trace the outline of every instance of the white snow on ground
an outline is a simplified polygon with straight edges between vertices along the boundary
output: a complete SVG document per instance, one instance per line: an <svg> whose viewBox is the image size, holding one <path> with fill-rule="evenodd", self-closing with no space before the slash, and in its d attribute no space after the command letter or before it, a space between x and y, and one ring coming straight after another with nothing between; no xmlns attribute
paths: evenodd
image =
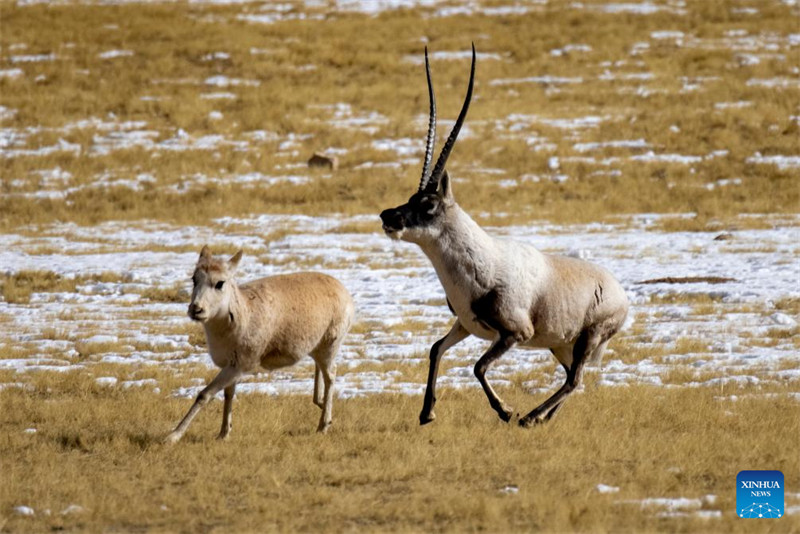
<svg viewBox="0 0 800 534"><path fill-rule="evenodd" d="M105 376L107 377L99 377L95 379L96 383L101 386L110 387L116 385L118 381L116 377Z"/></svg>
<svg viewBox="0 0 800 534"><path fill-rule="evenodd" d="M10 69L0 69L0 79L13 79L18 78L24 75L24 70L17 68Z"/></svg>
<svg viewBox="0 0 800 534"><path fill-rule="evenodd" d="M424 146L421 145L418 139L403 138L401 139L378 139L371 142L372 147L378 150L391 150L395 152L400 156L414 156L424 153Z"/></svg>
<svg viewBox="0 0 800 534"><path fill-rule="evenodd" d="M777 78L759 79L753 78L746 82L746 86L756 86L772 88L800 88L800 78Z"/></svg>
<svg viewBox="0 0 800 534"><path fill-rule="evenodd" d="M423 8L423 17L485 16L494 17L520 16L533 11L542 11L555 8L548 0L520 0L490 1L470 0L459 2L448 0L301 0L295 5L289 2L265 3L258 7L258 13L253 13L250 6L258 3L251 0L190 0L191 4L203 6L227 5L242 6L243 13L236 15L236 19L252 23L269 24L292 20L322 20L331 14L341 14L355 13L376 16L384 12L402 9ZM632 0L625 2L606 1L601 3L565 2L556 8L567 10L582 10L598 12L612 16L623 14L646 16L664 13L681 16L687 13L685 2L681 0L662 2L647 0ZM48 5L126 5L151 2L172 3L178 0L16 0L17 6ZM667 30L662 32L653 32L652 39L673 39L682 46L708 46L709 39L698 39L693 36L682 38ZM757 14L758 10L751 7L737 7L730 10L734 14ZM799 34L791 34L788 39L790 46L796 46L800 41ZM748 36L745 31L744 35L728 36L737 39L754 40L754 36ZM796 0L780 0L783 4L796 5ZM562 55L555 51L554 55Z"/></svg>
<svg viewBox="0 0 800 534"><path fill-rule="evenodd" d="M257 80L251 80L235 78L231 78L223 75L217 75L206 78L203 84L215 87L224 88L240 86L250 86L252 87L259 86L261 82Z"/></svg>
<svg viewBox="0 0 800 534"><path fill-rule="evenodd" d="M643 139L639 139L635 140L625 140L587 143L578 143L572 146L577 152L586 152L606 148L648 148L650 145Z"/></svg>
<svg viewBox="0 0 800 534"><path fill-rule="evenodd" d="M780 170L795 169L800 169L800 156L789 156L777 155L765 156L758 152L746 160L748 163L773 165L777 166Z"/></svg>
<svg viewBox="0 0 800 534"><path fill-rule="evenodd" d="M330 124L336 128L343 129L355 129L373 135L378 132L381 126L389 123L388 118L376 112L355 112L350 104L344 103L338 103L333 105L312 106L326 111L332 114Z"/></svg>
<svg viewBox="0 0 800 534"><path fill-rule="evenodd" d="M671 510L694 508L699 508L703 505L701 499L679 498L648 498L640 501L642 507L662 507Z"/></svg>
<svg viewBox="0 0 800 534"><path fill-rule="evenodd" d="M134 52L129 50L111 50L98 54L98 57L102 59L114 59L124 57L130 57L134 55Z"/></svg>
<svg viewBox="0 0 800 534"><path fill-rule="evenodd" d="M200 99L217 100L233 100L237 98L237 96L235 93L227 92L215 92L211 93L207 93L200 95Z"/></svg>
<svg viewBox="0 0 800 534"><path fill-rule="evenodd" d="M584 44L568 44L560 48L550 50L550 55L557 57L566 56L572 53L578 52L583 53L587 53L592 51L592 47L588 45Z"/></svg>
<svg viewBox="0 0 800 534"><path fill-rule="evenodd" d="M456 60L470 60L472 52L468 50L462 51L437 51L429 52L429 61ZM403 61L419 65L424 65L424 55L420 54L414 54L405 56L404 55ZM501 60L503 59L501 55L494 53L481 53L480 56L481 61L488 60Z"/></svg>
<svg viewBox="0 0 800 534"><path fill-rule="evenodd" d="M686 14L686 10L680 5L665 5L646 0L638 2L591 4L585 4L578 2L571 3L571 7L578 9L584 9L598 11L610 14L619 14L624 13L640 15L648 15L663 12L682 15Z"/></svg>
<svg viewBox="0 0 800 534"><path fill-rule="evenodd" d="M362 328L349 338L341 356L339 394L346 397L387 390L417 395L423 384L409 383L392 366L403 359L425 362L430 345L447 330L451 320L440 286L426 258L412 245L391 242L381 234L340 234L337 227L366 220L378 225L377 217L361 218L266 216L215 221L204 227L177 227L154 223L106 223L92 229L65 224L0 235L0 269L9 274L25 269L52 271L67 276L114 272L121 281L83 284L73 293L36 293L29 304L1 303L0 369L17 371L1 388L25 387L26 373L87 371L99 362L178 367L186 363L210 363L203 347L192 345L184 332L188 323L184 304L153 303L142 296L150 288L185 290L196 255L184 247L236 245L248 248L242 278L306 269L311 265L341 278L356 296ZM544 250L590 259L610 268L623 282L634 305L629 328L619 336L633 338L633 348L666 347L667 357L649 358L610 350L600 377L601 386L622 386L632 383L668 385L667 375L679 367L698 373L691 386L798 381L793 340L799 319L775 308L775 301L798 296L799 220L770 218L770 229L736 231L732 241L714 241L715 233L662 233L650 230L654 217L643 216L614 225L554 226L540 224L492 229L494 233L535 244ZM90 118L59 128L0 128L0 158L35 157L64 153L98 156L121 150L138 149L155 152L254 148L257 143L276 143L278 156L299 155L309 135L254 131L236 137L156 130L143 121L121 122L112 117ZM535 151L556 151L555 138L564 133L576 153L548 157L550 173L496 181L504 188L526 181L568 180L559 170L565 162L583 162L604 167L595 173L607 176L620 171L608 167L624 160L686 166L728 154L724 152L691 155L663 153L651 139L616 139L600 142L580 137L603 123L624 118L598 115L566 117L515 114L493 122L501 136L520 137ZM659 41L684 48L731 51L732 68L748 68L766 61L779 61L800 46L800 34L785 35L736 29L719 36L698 36L663 28L631 47L630 56L652 53ZM545 0L492 2L489 8L477 1L411 0L304 0L304 7L332 13L348 11L372 14L422 5L426 16L513 16L534 9L555 8ZM392 162L361 162L356 168L416 164L423 145L384 130L391 121L379 113L340 103L308 106L334 127L377 135L370 147L398 154ZM653 78L642 61L602 62L603 73L572 76L539 75L488 81L511 93L521 84L538 84L552 90L600 80L646 98L656 90L638 85ZM144 172L126 178L103 173L93 184L77 185L70 174L57 168L36 168L9 183L6 195L63 198L80 187L155 187L156 178ZM516 351L504 357L491 374L501 384L520 374L543 376L523 383L533 392L545 393L564 378L546 351ZM227 176L188 175L165 187L182 190L214 184L304 184L312 178L292 169L286 176L248 172ZM562 9L645 16L658 13L684 15L684 2L631 1L627 2L568 2ZM261 82L219 75L197 79L154 80L154 84L187 84L209 91L200 98L229 100ZM296 373L290 370L255 377L242 390L270 393L311 391L308 361ZM442 373L441 383L450 387L475 386L471 365L486 343L470 339L449 352L456 365ZM35 63L66 59L61 53L10 55L0 77L5 83L24 83ZM289 3L265 4L238 18L267 23L306 16ZM753 154L746 162L790 172L800 168L800 155ZM750 86L779 92L799 87L796 69L779 78L741 77ZM704 275L731 277L734 281L717 284L638 284L644 279ZM158 384L114 376L93 377L108 387L144 387L157 392ZM698 313L691 301L668 304L670 298L690 295L713 302L717 314ZM552 43L551 56L593 52L587 45ZM431 50L432 60L468 60L470 51ZM684 91L704 91L715 78L681 78ZM750 101L715 103L716 114L752 105ZM425 334L405 327L412 317L430 324ZM133 55L133 50L109 50L99 55L107 60ZM215 50L202 58L206 61L229 61L229 53ZM679 351L680 340L703 340L703 347ZM248 0L191 0L201 4L245 4ZM479 51L480 59L504 60L502 53ZM710 188L736 184L739 177L707 183ZM84 0L88 3L135 3L145 0ZM382 366L382 372L357 370L364 362ZM0 120L12 119L16 111L0 106ZM192 384L174 393L192 395L202 385ZM36 146L36 135L53 132L43 146ZM268 241L264 237L278 230L286 236ZM422 63L421 53L406 57L407 62ZM37 4L45 0L20 0L17 5ZM87 347L93 353L88 359L79 356ZM26 45L15 44L8 50L26 50ZM212 112L211 119L225 119L221 113ZM252 48L252 54L271 52ZM471 135L467 125L461 138ZM598 155L610 149L614 156Z"/></svg>
<svg viewBox="0 0 800 534"><path fill-rule="evenodd" d="M153 152L234 150L243 151L262 148L256 145L276 142L275 153L278 157L298 157L310 135L290 133L280 136L272 132L254 131L237 134L193 134L181 129L167 131L150 128L146 121L120 121L111 115L105 119L92 117L56 128L40 127L0 127L0 157L9 159L38 157L61 153L96 157L127 150L141 150ZM621 139L598 142L581 141L586 131L608 121L622 121L622 116L545 117L525 114L510 114L506 118L473 125L493 128L501 139L523 139L536 152L553 152L559 147L540 133L543 127L565 131L576 155L563 155L563 162L576 162L599 167L612 167L627 161L680 165L690 165L720 157L729 157L728 151L717 151L706 154L686 154L658 153L647 139ZM28 179L20 178L9 183L7 193L15 196L49 198L64 198L80 189L113 186L138 189L149 180L149 188L184 189L188 186L202 186L210 182L275 184L284 183L302 184L308 182L308 177L286 176L279 173L275 176L259 176L249 173L213 177L197 176L181 176L178 184L159 186L155 177L138 176L134 179L104 176L98 181L65 187L61 184L42 183L37 175L31 174ZM337 129L358 130L370 135L377 135L390 122L385 116L373 111L355 110L348 103L310 106L328 116L322 118ZM408 159L419 155L424 145L409 138L389 139L379 137L364 145L382 151L394 151L400 158L389 162L364 161L354 167L360 169L376 166L401 166L415 162ZM773 165L783 172L800 168L800 156L795 154L765 155L757 152L744 161L758 165ZM637 153L599 157L591 154L608 149L629 149ZM43 133L58 134L58 141L37 145L36 136ZM210 92L200 98L227 99L237 97L233 92ZM721 111L750 104L746 102L727 103L722 102L714 106ZM0 118L14 118L15 110L0 108ZM467 124L462 130L461 137L466 138L476 134ZM207 117L217 120L225 119L221 112L211 111ZM500 183L503 188L518 185L519 181L507 180ZM421 115L414 121L424 125L428 117ZM71 141L80 132L81 144ZM441 121L442 129L450 126L450 121ZM556 181L568 179L568 175L560 174ZM598 174L607 174L609 170L597 169ZM554 138L563 134L553 133Z"/></svg>
<svg viewBox="0 0 800 534"><path fill-rule="evenodd" d="M59 224L0 236L0 264L7 275L23 270L52 271L66 277L113 272L120 281L81 284L75 293L34 293L29 304L0 303L0 369L16 370L12 383L24 383L27 372L89 370L99 362L177 367L189 362L212 366L203 346L191 345L184 329L202 327L191 324L185 313L192 269L198 254L185 248L236 246L249 250L241 266L240 280L312 268L336 276L351 290L357 303L359 327L348 338L340 354L338 393L345 397L388 391L418 395L424 384L408 382L393 366L407 360L424 364L431 344L446 332L452 320L434 270L416 246L391 241L380 233L339 233L343 225L379 223L377 216L323 217L264 215L250 218L217 220L205 227L179 227L161 223L110 222L94 227ZM717 233L659 232L650 229L659 216L638 216L617 225L601 224L562 226L536 224L488 229L496 235L529 243L547 252L586 258L610 269L619 278L633 303L629 322L641 333L633 334L631 325L620 336L632 336L632 348L621 354L611 346L600 374L600 386L622 386L633 383L665 385L668 374L681 367L699 374L691 386L717 386L740 383L765 384L800 379L793 365L797 355L790 336L767 344L776 331L792 332L799 319L773 308L779 298L800 297L800 218L772 218L770 229L735 231L730 241L714 241ZM535 377L524 384L531 392L544 394L563 380L563 374L547 351L513 350L493 367L492 380L501 385L517 375ZM256 376L242 386L245 391L275 394L311 391L312 380L310 359L296 368ZM455 364L440 374L443 387L476 386L471 367L487 343L472 338L451 349L447 358ZM666 277L715 276L735 279L721 284L640 284L644 280ZM140 295L153 287L175 290L186 302L172 303L151 302ZM133 383L125 373L112 378L106 374L94 377L106 387L158 387L155 382ZM715 301L717 314L696 313L691 297ZM635 351L654 345L666 348L665 358L637 357ZM680 351L677 346L683 339L703 340L704 350ZM422 332L403 327L414 319L430 325ZM192 384L173 393L194 396L202 385ZM381 372L358 370L363 363L380 366ZM276 239L264 239L277 230L286 235ZM77 353L89 351L89 358L79 358Z"/></svg>
<svg viewBox="0 0 800 534"><path fill-rule="evenodd" d="M705 506L710 506L715 504L717 499L716 495L706 495L701 498L688 498L684 497L670 498L659 497L655 498L647 498L640 500L627 500L617 501L617 505L637 505L644 510L648 510L656 517L666 518L687 517L695 517L705 519L713 519L720 518L722 514L721 510L707 509L701 509Z"/></svg>
<svg viewBox="0 0 800 534"><path fill-rule="evenodd" d="M17 55L10 56L9 59L12 63L31 63L53 61L58 58L55 54L52 53L48 54L39 54Z"/></svg>
<svg viewBox="0 0 800 534"><path fill-rule="evenodd" d="M567 84L578 84L583 83L583 78L579 77L560 77L547 75L545 76L539 76L519 78L511 78L495 79L488 82L493 86L497 86L523 84L560 85Z"/></svg>
<svg viewBox="0 0 800 534"><path fill-rule="evenodd" d="M494 16L518 16L536 10L542 10L548 6L548 0L509 0L505 2L482 2L475 0L456 2L447 0L301 0L299 8L322 9L336 13L356 13L375 16L387 11L420 7L429 10L434 17L469 16L473 15ZM686 12L682 1L663 3L646 0L632 0L627 2L608 2L600 4L577 2L565 3L563 9L595 11L612 15L621 14L629 14L645 16L664 12L683 16ZM240 20L269 24L280 21L302 19L308 16L301 11L295 11L291 3L277 3L273 6L268 3L260 8L262 14L250 14L239 16ZM190 4L205 5L236 5L251 4L253 0L190 0ZM78 0L79 4L99 5L130 4L149 2L154 0ZM28 6L41 4L70 5L74 0L16 0L18 6ZM155 0L164 3L170 3L178 0Z"/></svg>
<svg viewBox="0 0 800 534"><path fill-rule="evenodd" d="M17 110L9 108L5 106L0 105L0 121L14 118L17 114ZM2 142L2 139L0 139L0 142Z"/></svg>

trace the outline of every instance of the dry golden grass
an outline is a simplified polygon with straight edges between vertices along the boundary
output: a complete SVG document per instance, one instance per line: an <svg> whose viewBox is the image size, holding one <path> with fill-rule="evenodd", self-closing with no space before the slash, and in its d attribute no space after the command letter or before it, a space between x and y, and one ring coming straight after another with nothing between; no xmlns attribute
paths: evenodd
<svg viewBox="0 0 800 534"><path fill-rule="evenodd" d="M774 302L775 308L784 312L794 314L800 314L800 297L785 297Z"/></svg>
<svg viewBox="0 0 800 534"><path fill-rule="evenodd" d="M0 276L0 294L5 302L12 303L24 303L28 302L32 293L39 292L74 292L79 285L94 282L106 282L119 281L119 276L113 273L102 273L93 275L70 277L65 277L51 271L19 271L11 275L4 274Z"/></svg>
<svg viewBox="0 0 800 534"><path fill-rule="evenodd" d="M650 299L650 303L655 304L685 304L695 306L707 306L722 302L722 296L708 293L687 293L676 291L670 293L651 295Z"/></svg>
<svg viewBox="0 0 800 534"><path fill-rule="evenodd" d="M759 16L735 15L736 1L687 1L686 14L616 15L572 8L563 0L522 15L430 18L428 8L389 11L374 17L309 9L326 15L326 21L290 20L269 25L253 24L235 18L252 11L250 6L197 6L190 4L107 6L19 6L3 2L2 56L54 53L56 60L21 64L26 76L20 79L0 79L0 103L18 113L3 124L10 128L45 127L29 135L28 147L52 146L60 140L80 146L82 151L4 158L0 163L5 193L0 201L0 227L65 219L87 225L103 220L153 218L201 225L211 217L247 213L375 213L406 198L413 188L419 163L359 169L360 164L397 161L395 152L374 149L373 139L422 138L427 98L421 68L403 57L420 57L423 35L432 51L465 50L472 39L486 59L479 58L476 95L467 123L475 136L462 138L450 162L452 174L461 179L456 191L467 210L485 210L485 199L492 198L492 211L511 213L502 223L525 222L533 217L562 222L596 220L619 214L649 212L695 212L695 219L672 221L699 230L746 212L798 212L797 170L747 162L757 151L766 156L796 154L798 87L770 88L746 83L749 79L794 78L798 47L780 48L786 60L764 59L757 65L737 66L728 31L734 30L754 36L785 36L797 31L791 6L778 3L759 7ZM226 144L211 150L164 151L139 146L92 154L95 138L109 135L100 125L63 129L91 117L109 123L142 120L156 143L173 137L180 128L191 136L222 135L229 141L248 141L248 131L265 130L273 134L243 150ZM468 66L462 61L434 61L441 119L453 119L462 94ZM655 153L704 157L691 165L629 160L644 149L608 148L583 153L574 149L575 141L586 142L645 139ZM32 171L57 167L71 174L68 186L78 188L64 198L40 199L15 195L35 192L43 185ZM589 116L610 117L593 128L565 130L537 121L508 136L511 114L549 119ZM340 170L328 178L302 168L310 153L332 147L344 149ZM381 114L374 133L359 127L340 128L331 123L334 104L348 104L353 115ZM309 175L310 184L236 184L235 176L251 172ZM523 83L493 86L492 80L544 75L584 79L580 84ZM214 87L202 82L215 75L260 83L256 86ZM539 173L545 180L501 189L498 179ZM559 156L566 183L549 182L548 156ZM654 30L684 31L689 45L650 37ZM552 49L578 43L591 46L590 52L553 56ZM524 140L531 135L548 140L554 151L535 152ZM134 179L143 172L155 178L134 190L114 182ZM650 80L606 79L602 76L650 72ZM622 158L610 167L584 161L586 156ZM130 50L133 56L105 60L98 55L109 50ZM209 100L200 95L221 90L235 94L233 99ZM742 183L708 190L706 184L736 177ZM748 101L748 107L717 109L716 103ZM645 54L630 54L639 41L651 43ZM501 168L503 176L484 175L482 168ZM198 175L220 180L193 186ZM110 184L97 188L98 176L110 175ZM279 146L292 136L296 140L290 150ZM208 60L214 52L225 52L230 57ZM222 112L222 120L209 120L210 111ZM597 176L611 168L620 172L615 176ZM705 157L717 150L729 151L723 156ZM651 93L646 98L636 92L641 86ZM683 88L699 79L699 89ZM24 43L22 53L10 47Z"/></svg>
<svg viewBox="0 0 800 534"><path fill-rule="evenodd" d="M404 57L421 58L424 36L432 52L464 51L474 39L479 53L475 95L464 134L448 163L460 203L485 225L614 220L639 212L695 214L656 220L654 231L729 231L766 226L800 211L797 168L748 162L753 155L797 155L799 86L772 88L747 83L748 79L797 78L800 50L786 41L798 29L788 3L760 3L758 16L735 14L740 1L686 0L686 14L616 15L571 8L572 0L553 0L525 15L432 17L429 8L395 10L374 17L310 8L303 12L327 18L252 25L235 17L259 10L258 5L207 6L186 3L113 6L0 4L0 69L22 68L22 78L0 77L0 104L16 114L2 120L3 135L22 135L24 149L73 144L81 150L0 157L0 230L33 239L47 234L47 224L151 220L207 226L213 218L265 213L373 215L408 198L419 172L427 103L423 70ZM242 396L236 401L234 434L228 443L215 442L221 403L212 403L176 448L158 443L191 403L169 397L176 389L211 379L214 371L201 364L119 365L98 362L107 354L169 351L169 344L148 343L147 335L189 336L175 360L205 349L198 325L163 320L163 309L116 308L119 339L88 343L106 318L90 305L65 306L51 328L30 331L12 313L34 293L75 292L81 284L120 281L118 275L89 275L66 279L45 270L0 276L4 307L0 321L20 326L0 341L0 358L60 358L76 367L68 373L0 371L0 391L0 531L337 532L363 531L738 532L800 532L797 514L772 522L741 521L734 515L735 475L741 469L781 469L790 488L797 488L800 404L787 395L798 387L763 379L760 388L723 383L717 388L686 388L687 383L719 378L717 370L679 365L659 377L670 387L598 387L594 373L552 424L528 432L499 423L480 390L440 390L437 423L421 428L416 423L422 398L385 394L336 402L331 435L313 434L317 412L308 397ZM660 366L685 353L710 353L707 342L685 336L670 342L655 339L649 325L664 318L639 311L633 327L612 341L613 358L627 365L644 360ZM467 61L433 60L442 137L461 104L468 68ZM98 153L97 146L126 131L147 131L153 144L175 138L179 128L195 139L219 134L228 143L209 150L172 151L137 145ZM653 298L649 305L685 305L696 318L729 313L773 313L764 306L728 305L715 295L675 293ZM733 30L760 40L778 36L784 60L764 57L758 65L741 66L728 43ZM722 518L658 517L663 508L642 508L638 501L652 497L701 497L710 494L701 508L722 511ZM354 336L417 335L448 327L410 316L392 326L365 318L353 327ZM427 352L400 363L371 361L340 367L340 374L399 370L403 381L422 383L427 373ZM531 408L543 397L526 395L524 383L550 385L556 363L530 376L512 376L502 395L520 410ZM737 332L743 346L800 346L798 328L777 328L760 333ZM183 284L133 289L148 303L186 302ZM314 150L341 149L338 172L309 172L304 163ZM421 154L409 159L371 145L377 139L418 139ZM160 390L99 386L98 376L155 381ZM528 83L492 84L493 80L533 76L583 78L580 84ZM332 121L340 103L356 118L380 115L367 126L337 127ZM647 151L703 158L688 164L631 160ZM570 130L540 120L605 116L595 127ZM237 181L246 173L307 177L306 184ZM575 144L644 139L649 148L609 147L581 152ZM380 227L376 217L337 227L339 233L375 232ZM261 259L298 268L335 266L315 258ZM203 82L217 74L258 84L216 88ZM56 60L13 64L11 55L53 53ZM683 31L690 45L651 37L659 30ZM549 51L570 44L587 44L592 51L556 56ZM796 297L775 301L775 308L793 316L800 310ZM196 252L193 246L147 245L147 251ZM556 156L567 182L554 183L549 157ZM265 242L279 240L293 230L275 227L262 236ZM58 243L43 241L36 254L59 253ZM498 182L526 175L541 177L501 188ZM131 56L104 60L99 53L129 49ZM620 487L619 494L598 494L598 483ZM253 227L233 223L225 231L252 234ZM35 508L33 518L14 514L18 504ZM216 91L233 93L231 100L201 98ZM412 265L402 249L391 267ZM651 73L649 80L624 80L620 75ZM784 358L774 365L791 372L797 364ZM63 184L38 171L59 169ZM374 261L365 253L354 262L367 269ZM63 346L39 341L65 341L74 352L59 354ZM642 41L651 45L641 56L630 53ZM71 503L84 507L83 512L61 515ZM771 213L773 218L742 218L742 213ZM749 102L749 106L719 108L716 103ZM98 237L97 253L115 252ZM553 146L537 152L527 138ZM586 157L618 159L605 166ZM714 398L736 394L739 402ZM217 51L230 57L208 60ZM446 357L443 374L455 363Z"/></svg>
<svg viewBox="0 0 800 534"><path fill-rule="evenodd" d="M765 397L757 390L737 390L739 402L716 400L709 389L667 390L642 386L594 389L573 397L553 424L527 431L497 421L480 390L441 390L437 422L418 428L419 397L380 395L336 402L334 428L327 437L313 433L317 410L307 397L239 396L234 411L235 429L228 443L215 441L221 403L212 402L180 444L168 448L158 442L191 403L144 391L101 387L73 372L58 383L38 383L31 391L8 389L0 392L4 483L0 487L0 525L11 532L72 531L288 532L399 531L451 532L582 531L598 532L687 531L721 532L798 531L798 516L786 516L778 522L740 520L735 515L735 476L740 469L781 469L788 487L794 487L800 460L791 445L800 431L800 405L786 396ZM722 511L721 518L701 519L689 508L687 517L665 518L656 515L664 509L642 507L638 500L655 497L702 499L707 494L717 495L716 503L705 501L701 508ZM536 399L504 391L521 409L533 405ZM37 515L23 518L10 512L17 505L33 506ZM603 495L594 489L600 483L621 488L618 493ZM72 503L84 507L84 512L60 515ZM506 486L518 487L517 494L503 494Z"/></svg>
<svg viewBox="0 0 800 534"><path fill-rule="evenodd" d="M679 354L709 352L709 346L707 340L699 339L692 337L679 337L676 341L674 351Z"/></svg>

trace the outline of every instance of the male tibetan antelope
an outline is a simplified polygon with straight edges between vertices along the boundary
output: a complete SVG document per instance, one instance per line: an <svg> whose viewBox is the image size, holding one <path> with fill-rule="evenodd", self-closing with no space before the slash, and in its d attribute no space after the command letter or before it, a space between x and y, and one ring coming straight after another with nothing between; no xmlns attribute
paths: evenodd
<svg viewBox="0 0 800 534"><path fill-rule="evenodd" d="M470 335L492 341L491 345L476 363L474 372L493 408L504 422L511 421L513 409L500 399L484 375L492 364L512 347L548 348L565 368L567 377L564 385L543 403L519 420L521 426L526 427L551 419L580 382L585 363L599 361L609 340L622 326L628 312L628 300L621 286L607 270L588 262L561 256L544 254L527 244L497 239L490 236L457 204L445 165L465 118L472 96L476 57L473 44L471 71L466 98L456 122L434 167L430 169L435 141L436 106L426 48L425 59L430 108L425 157L419 188L404 205L381 212L384 232L391 238L417 243L431 261L445 292L448 304L457 317L448 334L432 345L427 386L419 421L422 425L434 420L435 388L439 363L444 352Z"/></svg>
<svg viewBox="0 0 800 534"><path fill-rule="evenodd" d="M231 411L237 381L244 375L261 369L271 370L292 365L308 354L316 361L313 402L323 410L317 430L324 433L331 424L335 367L334 358L353 321L354 307L351 296L341 283L330 276L311 272L272 276L237 285L234 275L242 254L241 250L227 261L212 257L209 247L203 246L192 278L194 286L188 312L190 318L203 324L210 354L214 364L222 370L199 395L187 414L165 441L171 444L180 440L194 417L218 392L224 390L223 418L219 439L227 438L231 428Z"/></svg>

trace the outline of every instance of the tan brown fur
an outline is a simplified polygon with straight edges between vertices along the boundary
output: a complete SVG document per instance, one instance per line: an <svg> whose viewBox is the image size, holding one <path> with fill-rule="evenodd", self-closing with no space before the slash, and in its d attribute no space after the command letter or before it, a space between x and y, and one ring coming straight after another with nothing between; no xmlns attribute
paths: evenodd
<svg viewBox="0 0 800 534"><path fill-rule="evenodd" d="M203 247L193 276L194 288L188 314L193 319L203 323L212 361L222 369L215 379L200 394L187 415L167 438L169 442L179 441L197 411L221 390L225 390L225 403L220 438L226 438L230 430L230 415L236 383L244 374L290 366L309 354L315 361L314 402L323 410L317 431L325 432L331 424L333 385L335 370L334 358L343 339L352 324L354 312L352 297L340 282L326 274L309 272L272 276L237 285L233 275L241 258L241 251L227 261L213 258L207 247Z"/></svg>

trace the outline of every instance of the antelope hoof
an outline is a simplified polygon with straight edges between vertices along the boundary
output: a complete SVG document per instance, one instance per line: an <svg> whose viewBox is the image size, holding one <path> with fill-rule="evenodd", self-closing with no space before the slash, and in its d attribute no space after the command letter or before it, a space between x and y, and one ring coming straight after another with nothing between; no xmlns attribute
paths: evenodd
<svg viewBox="0 0 800 534"><path fill-rule="evenodd" d="M220 432L217 437L217 440L224 441L226 441L229 437L230 434L227 432Z"/></svg>
<svg viewBox="0 0 800 534"><path fill-rule="evenodd" d="M530 428L537 425L542 424L544 421L538 418L531 418L525 417L519 420L519 426L523 428Z"/></svg>
<svg viewBox="0 0 800 534"><path fill-rule="evenodd" d="M173 432L168 435L162 440L162 443L169 445L175 444L176 443L181 439L182 435L174 432Z"/></svg>
<svg viewBox="0 0 800 534"><path fill-rule="evenodd" d="M420 425L422 426L432 422L436 419L436 414L432 411L428 413L421 413L419 417Z"/></svg>
<svg viewBox="0 0 800 534"><path fill-rule="evenodd" d="M514 413L513 409L510 409L505 406L502 405L495 407L495 409L501 419L502 420L507 423L510 422Z"/></svg>
<svg viewBox="0 0 800 534"><path fill-rule="evenodd" d="M317 429L317 433L326 434L328 431L331 425L331 423L320 423Z"/></svg>

